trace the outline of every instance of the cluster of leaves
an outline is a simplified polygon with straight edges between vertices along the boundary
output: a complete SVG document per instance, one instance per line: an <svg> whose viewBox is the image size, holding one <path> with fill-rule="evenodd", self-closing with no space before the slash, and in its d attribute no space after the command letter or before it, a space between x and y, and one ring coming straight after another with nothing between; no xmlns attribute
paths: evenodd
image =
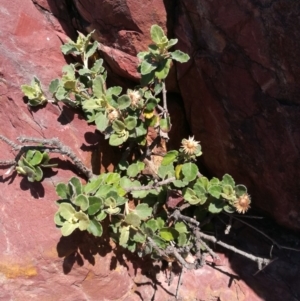
<svg viewBox="0 0 300 301"><path fill-rule="evenodd" d="M22 84L21 89L24 94L28 99L28 104L31 106L38 106L47 103L47 99L42 89L41 84L38 78L34 77L30 85L23 85Z"/></svg>
<svg viewBox="0 0 300 301"><path fill-rule="evenodd" d="M20 158L16 167L16 170L18 174L22 175L27 177L28 181L32 182L37 181L41 181L43 177L43 172L42 168L50 168L55 167L58 165L56 164L50 164L49 162L50 158L48 153L46 152L41 153L40 151L36 150L28 150L25 155Z"/></svg>
<svg viewBox="0 0 300 301"><path fill-rule="evenodd" d="M232 177L226 173L221 180L215 178L209 179L201 175L195 162L202 153L200 144L192 138L182 140L182 147L178 150L171 150L165 154L156 174L144 174L145 164L136 154L127 154L126 160L121 161L114 172L104 173L89 180L85 186L74 176L67 184L61 183L57 185L56 191L60 199L57 202L58 210L55 216L55 223L61 230L62 236L68 236L76 230L86 231L95 236L101 236L103 232L103 224L109 220L111 237L120 245L130 250L146 254L158 255L157 248L164 250L170 246L178 248L187 247L191 250L195 250L196 238L185 222L172 219L172 212L183 203L199 222L207 213L217 214L224 210L230 213L236 211L238 200L243 197L243 203L240 208L240 212L245 212L249 203L246 186L236 185ZM124 95L120 86L106 88L106 74L102 59L96 59L97 42L91 42L92 33L85 37L80 33L76 42L70 41L62 46L63 53L81 57L82 62L65 66L62 78L53 80L50 84L49 91L55 99L73 107L81 107L88 123L94 122L98 130L104 134L111 146L119 146L131 141L137 148L150 149L146 137L150 126L156 129L158 135L170 130L170 119L168 115L165 100L163 109L160 105L159 93L166 94L164 81L168 74L173 60L183 63L188 61L189 56L178 49L170 53L169 49L177 43L177 39L168 39L160 27L154 24L151 28L152 43L147 51L139 53L140 64L138 68L141 74L141 85L132 90L128 89ZM28 169L31 173L30 180L37 180L40 169L37 165L44 166L48 161L34 159L37 153L28 153L19 162L18 172L28 175ZM28 105L38 105L44 103L44 97L37 78L34 82L35 92L30 95L28 86L22 86L22 90L30 100ZM176 195L178 199L173 205L169 199L171 194ZM194 212L206 213L198 216ZM43 103L37 100L43 98Z"/></svg>

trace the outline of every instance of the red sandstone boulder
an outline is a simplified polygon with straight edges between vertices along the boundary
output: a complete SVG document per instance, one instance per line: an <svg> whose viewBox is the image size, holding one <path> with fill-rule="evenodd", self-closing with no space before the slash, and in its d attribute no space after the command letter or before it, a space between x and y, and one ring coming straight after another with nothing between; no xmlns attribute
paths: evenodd
<svg viewBox="0 0 300 301"><path fill-rule="evenodd" d="M47 176L41 184L31 184L20 177L10 178L3 168L1 173L0 232L0 300L79 301L120 300L124 301L151 300L174 300L178 275L169 287L165 281L165 276L157 263L135 257L111 246L105 238L99 240L93 239L84 233L77 233L67 238L61 238L60 233L54 226L53 217L56 207L55 185L62 181L66 182L75 172L71 163L62 164L67 158L61 157L60 165L65 169L59 169L51 178ZM72 21L70 1L20 0L11 1L5 0L1 2L0 13L1 39L0 50L0 97L1 103L0 133L14 141L21 135L42 138L58 137L62 142L71 147L88 166L92 160L92 152L106 152L96 144L100 137L95 136L93 127L88 127L76 112L48 104L46 108L32 111L27 108L19 88L21 84L29 83L34 74L42 81L45 91L51 79L60 76L61 67L66 63L60 51L61 40L66 38L65 32L72 37L75 33ZM181 300L213 300L232 301L239 300L256 301L269 299L273 301L294 300L297 293L298 262L293 258L269 267L255 278L251 276L256 270L256 266L236 256L231 256L230 261L222 254L222 265L215 268L208 266L193 272L185 272L179 296ZM85 21L99 26L99 36L105 47L111 47L105 54L116 62L115 72L132 79L136 79L133 73L135 61L125 66L118 55L135 57L136 52L149 43L149 27L155 22L166 28L166 13L162 1L146 2L145 6L134 1L75 1L73 9L77 8ZM188 98L195 102L193 87L187 84L190 94L183 93L193 130L197 133L194 121L197 116L189 108ZM1 141L1 160L13 159L14 155L9 146ZM187 35L182 33L184 20L182 15L177 33L182 40L180 47L184 47ZM224 128L229 121L224 118L224 124L218 124L216 128L209 124L212 135L216 135L216 129ZM179 74L181 89L185 89L182 83L188 79L184 74L184 70L180 69ZM198 90L205 84L196 82ZM212 165L211 170L218 172L216 166ZM108 161L101 168L109 168ZM222 109L216 106L215 114ZM287 287L284 282L287 278L289 282ZM242 238L249 237L242 232ZM219 115L219 123L223 120Z"/></svg>

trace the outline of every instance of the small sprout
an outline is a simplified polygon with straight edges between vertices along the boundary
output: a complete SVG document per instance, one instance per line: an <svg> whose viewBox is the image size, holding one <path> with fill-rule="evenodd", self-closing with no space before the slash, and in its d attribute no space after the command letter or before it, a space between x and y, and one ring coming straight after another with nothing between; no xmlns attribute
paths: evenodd
<svg viewBox="0 0 300 301"><path fill-rule="evenodd" d="M38 78L34 77L31 83L31 85L23 85L22 84L21 89L24 94L28 99L28 105L31 106L38 106L47 103L47 99L45 96L43 91L41 87L41 84Z"/></svg>
<svg viewBox="0 0 300 301"><path fill-rule="evenodd" d="M189 139L183 139L182 142L182 149L185 154L190 156L195 155L197 156L201 151L200 150L200 142L194 140L194 137L189 137Z"/></svg>
<svg viewBox="0 0 300 301"><path fill-rule="evenodd" d="M237 199L236 200L233 205L238 213L242 213L244 214L250 207L251 200L249 194L245 193Z"/></svg>

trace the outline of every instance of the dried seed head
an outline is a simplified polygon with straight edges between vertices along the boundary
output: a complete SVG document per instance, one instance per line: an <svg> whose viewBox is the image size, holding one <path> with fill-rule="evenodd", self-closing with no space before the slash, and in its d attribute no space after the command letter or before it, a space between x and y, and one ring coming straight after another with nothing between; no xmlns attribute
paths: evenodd
<svg viewBox="0 0 300 301"><path fill-rule="evenodd" d="M112 122L120 116L119 112L116 110L114 109L108 113L108 119Z"/></svg>
<svg viewBox="0 0 300 301"><path fill-rule="evenodd" d="M194 140L194 137L189 137L189 139L183 139L182 142L182 148L185 154L190 155L196 155L199 149L200 143L200 142Z"/></svg>
<svg viewBox="0 0 300 301"><path fill-rule="evenodd" d="M239 213L243 213L244 214L250 207L251 200L249 195L246 193L245 193L237 199L234 203L234 207L235 207L237 212Z"/></svg>
<svg viewBox="0 0 300 301"><path fill-rule="evenodd" d="M128 95L130 98L131 102L131 106L133 107L137 107L138 103L141 98L140 93L138 91L134 90L133 91L131 90L128 91Z"/></svg>

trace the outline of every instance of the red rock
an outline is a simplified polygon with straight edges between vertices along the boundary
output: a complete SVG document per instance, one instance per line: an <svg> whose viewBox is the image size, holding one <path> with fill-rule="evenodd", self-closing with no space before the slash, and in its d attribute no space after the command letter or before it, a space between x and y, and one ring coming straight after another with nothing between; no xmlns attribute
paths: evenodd
<svg viewBox="0 0 300 301"><path fill-rule="evenodd" d="M160 272L160 264L138 258L119 249L112 250L108 240L93 240L87 235L80 233L63 240L54 225L53 218L56 207L54 202L57 198L53 187L59 182L68 180L73 175L72 166L67 164L51 178L47 177L41 184L31 184L19 177L11 179L4 175L5 170L1 169L2 196L0 206L0 300L82 301L117 300L123 301L152 300L174 300L178 277L168 287L164 272ZM240 27L248 35L255 26L255 17L250 20L251 25L242 27L245 14L232 4L213 6L220 23L224 22L224 28L233 31L239 42L259 64L252 64L253 76L233 65L233 61L245 68L242 58L234 52L227 51L227 41L222 34L207 30L207 36L212 39L209 45L215 52L213 58L217 60L219 54L224 61L221 77L213 63L206 57L195 59L195 67L188 63L177 71L190 122L197 138L203 143L207 165L215 172L234 172L233 164L241 168L236 178L243 180L247 171L248 182L255 178L259 170L265 181L254 181L260 192L266 183L271 185L277 172L269 168L278 161L271 162L278 152L269 148L269 158L262 154L257 157L257 148L239 128L250 131L253 124L240 126L240 113L233 113L235 107L251 112L252 120L260 105L249 101L249 94L254 100L257 85L253 81L253 77L273 97L277 97L279 90L270 78L273 66L265 52L255 54L253 41L237 34ZM64 1L46 0L3 0L0 9L1 42L0 61L0 133L15 141L19 135L50 138L57 136L62 142L71 147L86 164L90 164L93 147L99 139L94 133L94 128L86 125L85 121L77 117L79 113L65 108L61 113L58 107L49 104L43 109L30 111L24 102L19 88L21 84L29 83L34 74L41 80L45 89L52 79L59 76L65 61L59 49L62 40L66 39L65 30L71 37L74 32ZM222 265L214 268L207 266L196 271L185 272L179 294L181 300L207 300L218 299L224 301L246 300L250 301L267 300L278 301L295 299L298 290L299 266L296 256L276 262L253 278L256 267L235 255L231 255L230 260L220 254ZM166 12L163 0L154 2L141 4L136 1L76 1L77 7L85 20L95 26L103 44L111 60L114 72L131 79L136 79L134 68L136 53L149 43L149 28L154 22L166 28ZM273 143L274 138L286 123L290 122L289 142L283 132L276 141L282 141L283 158L291 157L290 163L283 165L280 180L285 186L285 199L294 191L286 175L287 171L295 175L293 164L294 153L289 149L292 142L296 143L296 130L292 131L297 120L297 113L283 106L275 105L266 96L263 113L277 128L266 127L266 121L258 116L256 126L263 130L257 134L269 136L259 138L262 144ZM189 38L193 36L182 14L176 33L181 39L180 47L192 49ZM231 88L232 101L226 103L232 111L232 118L228 117L214 91L223 91L225 85ZM1 141L1 160L13 159L15 155L9 146ZM297 90L292 84L294 72L281 68L295 98ZM216 80L214 90L205 80L220 76L224 81ZM257 171L250 167L251 152L255 153ZM101 165L102 171L110 168L110 159ZM236 84L236 77L243 79L241 89ZM298 211L296 205L291 215L297 220ZM237 130L232 135L232 120L236 122ZM248 237L248 233L239 236L239 242ZM247 102L241 104L239 100L246 95ZM174 123L175 132L183 122ZM233 17L229 19L226 14L230 8ZM199 79L199 69L207 73ZM198 97L203 97L203 102L199 109ZM283 192L279 185L273 194ZM189 11L198 12L196 4ZM268 159L267 166L262 166L261 162ZM266 47L263 40L259 40L262 48ZM104 154L103 148L98 148L97 152ZM264 202L272 211L274 206ZM288 8L279 1L276 5ZM278 115L282 118L277 127ZM269 196L270 185L265 195ZM240 93L233 95L233 89ZM209 129L210 135L202 129ZM290 205L284 203L288 211ZM236 274L243 278L235 279ZM229 156L231 148L234 155ZM60 17L59 22L53 15ZM281 53L288 51L281 48ZM128 65L123 59L128 58ZM269 70L264 65L270 64ZM240 153L233 149L233 144Z"/></svg>

